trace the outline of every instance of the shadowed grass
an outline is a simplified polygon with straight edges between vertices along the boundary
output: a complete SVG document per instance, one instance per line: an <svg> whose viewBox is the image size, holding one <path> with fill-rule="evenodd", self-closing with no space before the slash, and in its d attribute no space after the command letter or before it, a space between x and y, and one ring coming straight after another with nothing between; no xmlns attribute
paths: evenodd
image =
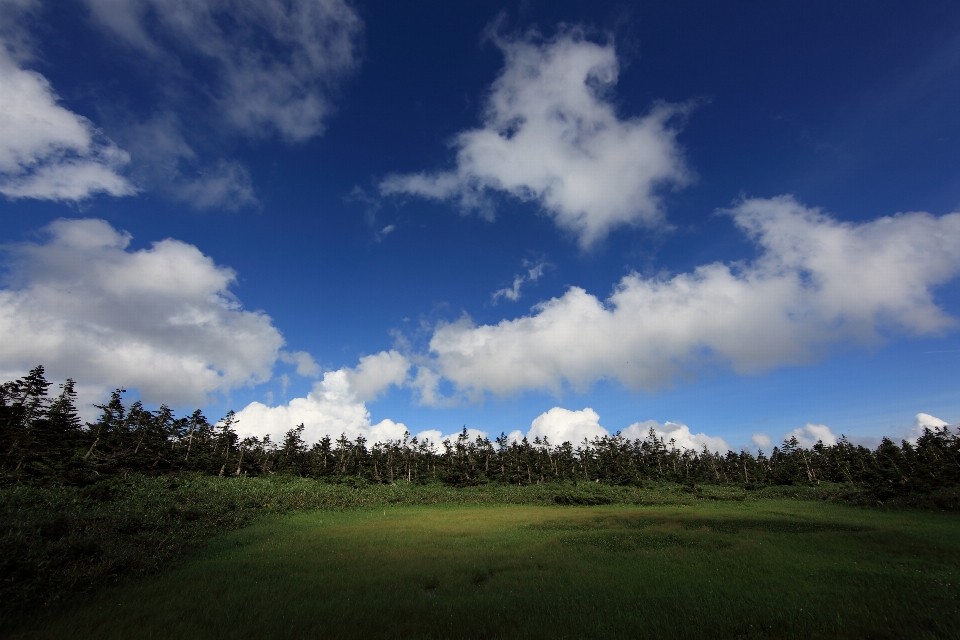
<svg viewBox="0 0 960 640"><path fill-rule="evenodd" d="M820 503L759 500L670 506L577 506L481 505L389 506L349 511L316 511L272 518L214 539L202 555L172 570L125 588L111 588L16 638L94 637L99 638L387 638L774 637L955 637L960 624L960 521L956 515L870 510Z"/></svg>
<svg viewBox="0 0 960 640"><path fill-rule="evenodd" d="M199 549L211 536L247 525L259 519L298 510L371 508L387 505L462 504L550 504L579 505L616 504L694 504L706 501L751 501L767 495L805 499L848 501L863 494L862 489L840 485L788 488L770 487L750 492L735 486L710 486L691 493L679 485L650 483L643 487L605 485L594 483L559 483L524 486L496 485L457 488L438 484L369 485L363 482L334 484L316 480L280 475L263 478L222 478L187 474L158 477L113 478L87 487L15 485L0 490L0 635L18 615L55 611L62 604L105 585L121 583L156 572Z"/></svg>

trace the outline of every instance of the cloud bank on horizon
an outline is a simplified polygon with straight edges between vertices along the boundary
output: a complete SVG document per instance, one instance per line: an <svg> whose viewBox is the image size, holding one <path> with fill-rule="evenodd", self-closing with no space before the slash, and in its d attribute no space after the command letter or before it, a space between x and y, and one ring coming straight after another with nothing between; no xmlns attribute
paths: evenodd
<svg viewBox="0 0 960 640"><path fill-rule="evenodd" d="M451 400L438 392L442 379L454 383L456 399L479 400L489 393L502 396L530 390L549 390L559 395L567 384L582 391L600 379L614 379L630 389L656 390L708 366L721 365L741 374L753 374L781 366L804 364L825 356L832 344L847 343L864 346L880 342L888 335L937 335L958 323L933 302L933 288L960 274L960 212L938 218L926 213L899 214L860 224L842 223L785 195L771 199L750 199L737 203L729 212L737 226L758 245L760 255L750 263L714 263L668 278L646 278L634 272L624 277L605 302L579 287L572 287L562 296L535 305L532 314L478 327L467 317L437 326L429 343L429 358L419 360L415 382L424 404L439 404Z"/></svg>
<svg viewBox="0 0 960 640"><path fill-rule="evenodd" d="M445 440L455 440L460 433L445 434L438 430L423 430L411 433L409 426L386 419L372 425L369 411L354 391L350 381L352 370L342 369L327 373L306 398L296 398L284 405L270 407L258 402L252 403L236 414L238 433L244 436L270 437L274 442L294 426L305 425L302 436L309 444L327 436L335 440L342 435L352 440L362 436L369 443L399 440L411 436L436 447ZM613 434L599 424L599 415L590 407L577 411L554 407L534 419L526 433L518 429L504 435L506 443L519 442L525 438L530 442L554 446L569 442L575 447ZM646 421L633 423L617 433L628 440L646 439L652 430L670 447L680 449L707 450L723 453L731 448L723 438L709 436L704 433L692 433L687 425L677 422ZM471 441L478 437L494 439L502 435L476 429L467 429L467 436ZM385 357L389 352L384 352L375 357Z"/></svg>
<svg viewBox="0 0 960 640"><path fill-rule="evenodd" d="M373 399L392 385L404 383L409 365L404 357L394 350L364 357L358 367L326 372L306 397L293 399L287 404L271 407L259 402L250 403L236 415L238 433L245 436L270 437L275 441L292 428L300 424L305 426L302 438L309 443L317 442L325 436L335 439L343 434L353 440L361 436L371 443L401 439L409 430L404 424L385 419L373 425L365 402Z"/></svg>
<svg viewBox="0 0 960 640"><path fill-rule="evenodd" d="M567 442L576 445L613 434L599 424L599 415L590 407L576 412L556 406L533 420L530 430L525 436L531 441L537 438L546 439L552 446ZM661 439L668 448L700 450L705 448L714 452L725 453L730 447L724 439L719 437L711 437L704 433L692 433L689 427L682 423L669 421L661 423L651 419L641 422L636 422L617 432L621 437L631 440L645 440L652 431Z"/></svg>

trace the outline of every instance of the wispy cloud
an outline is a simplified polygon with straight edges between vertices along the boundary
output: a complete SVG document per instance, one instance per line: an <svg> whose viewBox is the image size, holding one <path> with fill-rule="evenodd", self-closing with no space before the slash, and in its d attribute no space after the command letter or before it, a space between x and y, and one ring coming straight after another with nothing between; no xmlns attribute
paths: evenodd
<svg viewBox="0 0 960 640"><path fill-rule="evenodd" d="M515 275L513 283L511 287L506 288L495 291L492 295L492 304L496 305L498 301L501 297L511 301L516 301L520 299L521 295L521 286L526 282L536 282L543 275L545 270L552 266L544 261L534 263L524 260L523 265L527 270L526 275Z"/></svg>
<svg viewBox="0 0 960 640"><path fill-rule="evenodd" d="M201 156L186 140L187 130L180 118L171 111L156 114L145 122L130 123L117 127L119 138L134 160L130 174L142 189L161 192L176 201L185 203L198 210L221 209L234 211L258 205L251 176L247 168L239 162L222 158L209 159Z"/></svg>
<svg viewBox="0 0 960 640"><path fill-rule="evenodd" d="M362 188L356 185L344 199L347 203L358 204L363 208L364 219L367 225L372 231L375 242L382 242L385 237L396 230L397 226L393 223L384 225L383 221L380 218L379 213L382 207L382 203L380 198L369 194Z"/></svg>
<svg viewBox="0 0 960 640"><path fill-rule="evenodd" d="M85 0L96 22L123 50L125 59L142 75L149 75L157 92L153 111L145 117L130 115L115 105L102 106L110 121L104 125L130 154L130 174L139 186L201 210L214 208L232 210L259 205L249 168L232 158L223 156L222 143L240 137L257 140L279 138L289 143L301 143L322 134L335 109L334 100L339 83L359 66L363 24L356 12L342 0L201 0L186 3L157 0Z"/></svg>
<svg viewBox="0 0 960 640"><path fill-rule="evenodd" d="M162 0L85 0L98 23L155 63L153 67L168 82L182 82L209 87L214 104L230 125L255 139L276 133L289 141L303 141L321 133L326 119L332 112L331 91L343 76L355 70L359 64L358 47L363 25L357 13L342 0L202 0L170 3ZM180 61L185 57L200 57L205 72L213 72L212 80L206 75L203 82Z"/></svg>

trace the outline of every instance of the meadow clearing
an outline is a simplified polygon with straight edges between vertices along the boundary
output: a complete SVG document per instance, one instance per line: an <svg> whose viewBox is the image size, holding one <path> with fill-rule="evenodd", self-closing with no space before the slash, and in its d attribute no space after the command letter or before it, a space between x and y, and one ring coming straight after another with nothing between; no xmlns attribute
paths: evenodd
<svg viewBox="0 0 960 640"><path fill-rule="evenodd" d="M62 612L12 631L12 638L463 638L760 637L955 638L960 624L960 520L956 514L873 509L821 502L769 498L741 501L698 500L687 504L572 506L481 504L383 505L268 516L250 526L217 536L181 565L139 581L102 590Z"/></svg>
<svg viewBox="0 0 960 640"><path fill-rule="evenodd" d="M178 418L165 406L150 412L137 401L126 408L118 388L96 423L80 424L71 380L52 398L40 366L23 379L0 384L0 434L10 445L0 457L0 636L16 638L362 638L799 637L958 637L960 618L960 433L946 427L925 430L915 441L883 439L874 450L845 440L803 448L794 436L766 453L680 449L651 429L644 440L616 434L578 444L468 436L467 429L436 447L413 438L374 443L326 436L312 445L302 440L303 424L288 431L281 441L238 437L232 412L213 424L198 410Z"/></svg>

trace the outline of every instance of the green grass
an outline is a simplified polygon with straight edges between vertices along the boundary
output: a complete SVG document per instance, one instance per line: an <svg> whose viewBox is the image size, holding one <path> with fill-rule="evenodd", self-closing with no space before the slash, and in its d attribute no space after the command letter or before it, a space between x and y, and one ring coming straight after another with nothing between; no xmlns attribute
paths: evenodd
<svg viewBox="0 0 960 640"><path fill-rule="evenodd" d="M101 590L65 612L10 634L18 638L530 638L877 637L957 637L960 622L960 520L956 514L890 511L778 498L652 506L638 505L572 506L455 504L366 507L276 515L211 540L204 550L177 567L131 584Z"/></svg>
<svg viewBox="0 0 960 640"><path fill-rule="evenodd" d="M384 505L469 504L694 504L708 500L750 501L767 496L814 500L862 501L870 496L860 488L842 485L803 487L768 487L750 492L735 486L684 487L667 483L636 487L612 486L594 483L559 483L518 487L492 484L483 486L458 488L437 484L370 485L360 482L338 484L280 475L267 478L222 478L194 475L134 476L125 479L115 478L85 487L14 485L0 489L0 636L17 616L58 609L64 603L109 584L117 584L160 571L203 546L210 537L274 515L301 510L370 508Z"/></svg>

